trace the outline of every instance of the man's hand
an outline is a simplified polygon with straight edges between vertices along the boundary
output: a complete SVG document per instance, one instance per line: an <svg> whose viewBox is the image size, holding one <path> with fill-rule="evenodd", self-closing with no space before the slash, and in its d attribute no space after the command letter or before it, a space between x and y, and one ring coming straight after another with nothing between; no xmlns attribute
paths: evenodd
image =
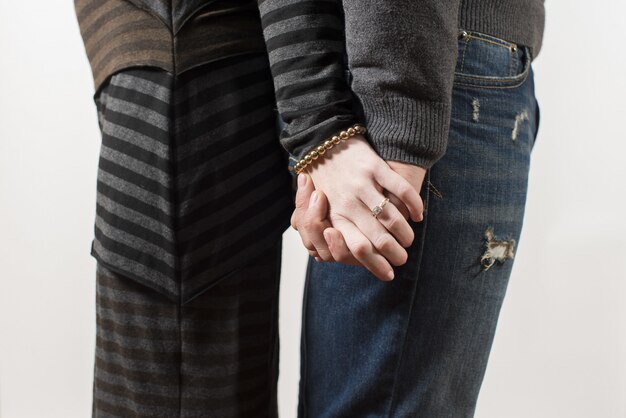
<svg viewBox="0 0 626 418"><path fill-rule="evenodd" d="M315 191L313 182L308 174L303 173L298 176L299 183L296 198L296 208L291 218L291 224L294 229L298 230L305 246L309 250L309 254L319 261L335 261L351 265L361 265L348 248L342 235L337 229L333 228L328 218L328 202L325 195L319 190ZM420 193L426 172L425 168L414 165L396 161L387 161L388 165L396 172L403 177ZM394 195L388 192L384 194L391 200L387 203L395 205L406 220L410 216L408 208ZM388 280L383 277L378 277L382 280Z"/></svg>
<svg viewBox="0 0 626 418"><path fill-rule="evenodd" d="M328 213L328 202L323 192L315 190L314 185L309 175L305 173L302 173L297 176L298 184L295 200L295 209L291 217L291 226L298 231L305 247L309 250L309 254L318 260L335 261L332 256L323 235L323 231L327 228L332 228L331 222L327 219Z"/></svg>
<svg viewBox="0 0 626 418"><path fill-rule="evenodd" d="M411 164L398 161L387 161L387 164L396 172L406 179L415 189L419 193L421 190L427 170L425 168ZM402 205L402 208L398 207L408 220L408 211L405 206ZM394 204L401 205L400 200L394 196L393 201ZM389 197L391 203L393 197Z"/></svg>

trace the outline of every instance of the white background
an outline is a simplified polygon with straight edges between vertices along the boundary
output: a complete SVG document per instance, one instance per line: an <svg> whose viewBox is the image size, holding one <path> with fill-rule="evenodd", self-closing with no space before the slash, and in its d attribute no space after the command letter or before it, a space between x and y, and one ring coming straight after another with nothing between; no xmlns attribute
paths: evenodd
<svg viewBox="0 0 626 418"><path fill-rule="evenodd" d="M626 418L626 198L625 194L626 116L626 57L624 45L626 2L563 0L547 2L547 24L543 50L535 63L537 93L542 111L540 134L534 150L524 228L477 410L476 418ZM89 254L95 211L95 192L99 139L90 72L71 1L0 1L0 418L77 418L90 416L95 328L95 261ZM300 301L307 254L292 229L285 234L282 296L280 408L283 418L295 417L298 374Z"/></svg>

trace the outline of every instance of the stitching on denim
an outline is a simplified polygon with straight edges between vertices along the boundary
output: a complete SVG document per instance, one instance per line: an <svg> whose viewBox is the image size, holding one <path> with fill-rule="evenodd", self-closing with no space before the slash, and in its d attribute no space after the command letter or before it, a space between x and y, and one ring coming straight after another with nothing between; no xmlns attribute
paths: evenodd
<svg viewBox="0 0 626 418"><path fill-rule="evenodd" d="M469 43L469 41L465 40L465 44L463 50L461 66L460 72L463 73L464 69L464 62L466 53Z"/></svg>
<svg viewBox="0 0 626 418"><path fill-rule="evenodd" d="M428 213L426 209L424 212L424 219L422 222L422 233L420 239L420 245L417 262L417 268L415 273L417 277L414 281L412 291L411 302L402 344L396 367L394 372L394 376L388 410L387 417L392 418L392 414L400 366L405 354L405 350L409 332L408 328L414 311L415 301L417 290L417 285L421 268L424 244L426 235ZM430 199L430 190L427 186L430 182L430 177L431 169L428 169L422 186L426 185L425 190L426 195L424 208L428 208Z"/></svg>
<svg viewBox="0 0 626 418"><path fill-rule="evenodd" d="M529 64L524 67L523 72L516 76L510 77L499 77L481 76L469 75L461 73L455 73L455 76L461 78L472 79L482 81L480 80L490 83L503 83L503 84L515 82L526 77L529 69Z"/></svg>
<svg viewBox="0 0 626 418"><path fill-rule="evenodd" d="M455 86L476 87L498 89L513 88L521 86L526 80L531 70L531 64L532 58L527 47L526 47L526 60L523 72L517 76L504 78L500 77L472 76L459 73L455 73L455 80L452 84ZM473 80L476 83L472 83Z"/></svg>
<svg viewBox="0 0 626 418"><path fill-rule="evenodd" d="M507 86L509 85L501 86L485 85L475 84L457 83L453 84L456 86L467 87L474 87L488 89L511 89L519 87L523 84L524 84L524 81L523 81L515 85L513 85Z"/></svg>
<svg viewBox="0 0 626 418"><path fill-rule="evenodd" d="M471 35L473 34L468 34L467 38L475 39L505 48L509 49L513 46L516 44L503 40L501 40L502 43L497 42L489 39L477 36Z"/></svg>
<svg viewBox="0 0 626 418"><path fill-rule="evenodd" d="M484 84L476 83L470 83L469 80L466 83L454 81L454 86L476 87L492 89L507 89L516 88L522 85L527 80L528 74L530 70L524 72L524 77L514 84L507 84L513 82L510 80L501 81L495 80L484 80L485 82ZM501 84L499 85L493 85L495 84Z"/></svg>

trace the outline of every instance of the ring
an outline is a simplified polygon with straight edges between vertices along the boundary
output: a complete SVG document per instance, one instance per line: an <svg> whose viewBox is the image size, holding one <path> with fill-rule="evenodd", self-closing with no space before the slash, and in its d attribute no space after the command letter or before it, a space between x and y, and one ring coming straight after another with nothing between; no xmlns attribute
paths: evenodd
<svg viewBox="0 0 626 418"><path fill-rule="evenodd" d="M381 203L373 208L371 212L374 217L376 217L380 214L387 203L388 201L389 203L389 198L385 198Z"/></svg>

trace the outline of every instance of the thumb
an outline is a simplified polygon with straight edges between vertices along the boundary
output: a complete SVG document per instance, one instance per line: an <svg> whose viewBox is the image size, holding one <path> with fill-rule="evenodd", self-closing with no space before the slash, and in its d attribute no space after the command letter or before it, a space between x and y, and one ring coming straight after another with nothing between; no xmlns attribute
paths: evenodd
<svg viewBox="0 0 626 418"><path fill-rule="evenodd" d="M308 219L315 222L327 222L330 226L330 223L327 218L328 218L328 202L327 198L324 193L320 190L315 190L312 194L309 203L307 214Z"/></svg>
<svg viewBox="0 0 626 418"><path fill-rule="evenodd" d="M297 178L298 182L298 186L296 195L295 200L295 205L297 209L302 209L306 210L309 205L309 201L312 193L315 190L314 185L309 175L304 173L300 173Z"/></svg>
<svg viewBox="0 0 626 418"><path fill-rule="evenodd" d="M296 208L292 214L290 222L292 227L297 230L302 218L303 218L308 207L311 194L314 190L314 185L309 175L305 173L300 173L297 177L297 182L298 186L295 198L295 204Z"/></svg>

